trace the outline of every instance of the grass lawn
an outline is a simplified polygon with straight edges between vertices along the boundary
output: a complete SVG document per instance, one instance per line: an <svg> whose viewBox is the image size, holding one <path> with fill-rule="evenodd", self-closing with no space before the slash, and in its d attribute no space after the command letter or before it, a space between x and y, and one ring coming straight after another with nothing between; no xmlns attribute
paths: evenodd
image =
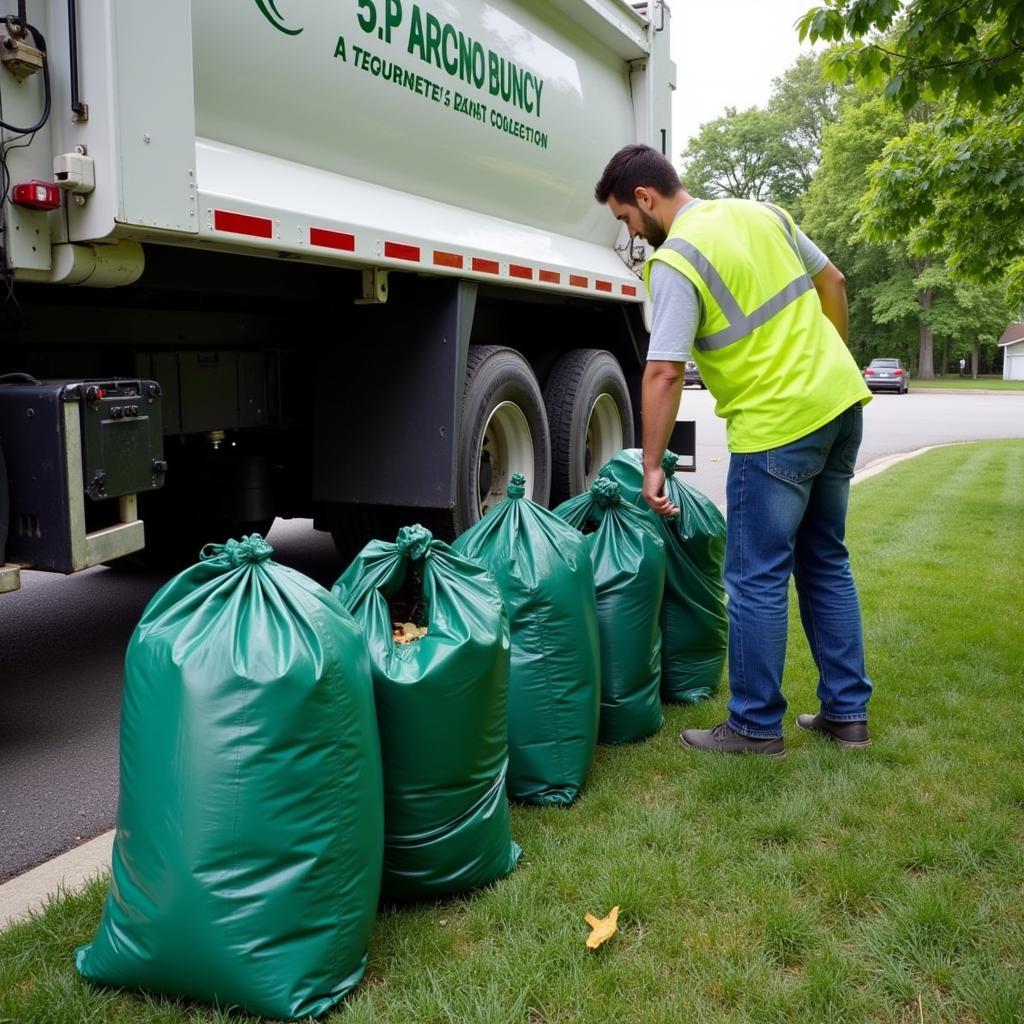
<svg viewBox="0 0 1024 1024"><path fill-rule="evenodd" d="M968 377L960 377L956 375L950 375L932 380L922 380L911 377L911 390L920 389L979 390L1018 391L1024 391L1024 380L1003 380L1001 376L980 376L975 380Z"/></svg>
<svg viewBox="0 0 1024 1024"><path fill-rule="evenodd" d="M601 749L585 794L573 809L514 810L514 834L527 852L512 877L468 898L381 914L371 951L368 979L331 1021L352 1024L562 1024L726 1022L1021 1024L1024 1020L1024 625L1020 568L1024 565L1024 441L951 446L905 462L853 489L849 540L864 606L870 670L878 691L871 706L875 745L864 753L840 751L794 727L792 715L815 709L813 668L794 613L788 676L787 758L781 762L683 752L676 743L681 727L711 725L723 717L724 696L695 709L672 709L663 732L642 746ZM0 935L0 1018L26 1024L210 1022L228 1018L207 1008L87 988L72 970L73 949L94 934L106 886L99 881L83 894L55 901L42 915ZM620 905L620 932L596 953L584 949L586 911L601 916Z"/></svg>

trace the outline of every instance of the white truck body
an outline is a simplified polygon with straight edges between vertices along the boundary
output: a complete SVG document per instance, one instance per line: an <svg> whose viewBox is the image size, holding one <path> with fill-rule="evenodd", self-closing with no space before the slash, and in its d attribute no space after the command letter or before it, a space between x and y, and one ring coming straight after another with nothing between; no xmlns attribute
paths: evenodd
<svg viewBox="0 0 1024 1024"><path fill-rule="evenodd" d="M260 260L336 270L361 282L359 302L396 305L389 274L456 280L463 319L471 321L478 288L501 317L502 302L585 302L591 324L621 324L629 307L629 347L642 358L644 294L624 230L593 199L593 187L611 153L628 142L642 142L671 153L670 116L675 73L669 52L669 8L660 0L363 0L79 0L75 26L63 1L27 0L26 18L44 37L52 107L46 123L31 136L9 130L33 125L44 105L45 75L0 73L5 168L9 185L58 178L64 202L51 212L4 202L4 274L14 291L29 288L35 327L21 330L0 372L31 369L35 349L96 345L109 313L110 332L102 340L132 350L128 375L168 364L146 354L175 345L166 333L139 338L132 289L156 282L175 308L189 305L189 340L178 351L177 399L183 411L189 403L184 351L237 346L250 337L250 354L268 352L255 309L231 322L221 308L204 323L202 295L217 283L187 255L197 249L239 258L236 269ZM226 416L221 429L182 414L164 427L167 436L215 436L258 426L265 435L281 423ZM466 324L455 367L448 459L455 473L467 345L483 340ZM561 337L527 357L541 385L554 356L587 340ZM107 289L108 298L80 305L50 297L70 286ZM174 249L175 288L161 281L150 257ZM340 496L342 502L386 503L379 491ZM450 508L458 502L442 478L434 505ZM312 501L338 501L339 495L313 485ZM51 355L44 366L61 377L61 356ZM398 495L395 505L431 503ZM68 360L68 377L88 361ZM316 433L324 421L322 411L311 416ZM622 367L634 387L637 367Z"/></svg>

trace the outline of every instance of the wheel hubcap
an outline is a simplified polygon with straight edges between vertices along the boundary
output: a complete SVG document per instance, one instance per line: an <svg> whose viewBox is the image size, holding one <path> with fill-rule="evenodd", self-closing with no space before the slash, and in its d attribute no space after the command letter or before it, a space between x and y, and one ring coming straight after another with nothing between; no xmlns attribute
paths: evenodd
<svg viewBox="0 0 1024 1024"><path fill-rule="evenodd" d="M532 435L526 418L519 406L512 402L502 402L491 412L484 430L477 465L479 511L482 516L504 499L509 480L514 473L522 473L526 480L526 496L533 497L534 451Z"/></svg>
<svg viewBox="0 0 1024 1024"><path fill-rule="evenodd" d="M587 427L584 464L585 489L589 489L604 464L623 448L623 435L620 412L617 404L610 394L604 393L597 397L591 409Z"/></svg>

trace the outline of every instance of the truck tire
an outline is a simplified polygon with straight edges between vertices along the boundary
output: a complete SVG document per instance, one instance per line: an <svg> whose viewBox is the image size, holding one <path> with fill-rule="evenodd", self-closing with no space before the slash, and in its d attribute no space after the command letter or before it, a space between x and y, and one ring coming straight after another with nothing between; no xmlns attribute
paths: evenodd
<svg viewBox="0 0 1024 1024"><path fill-rule="evenodd" d="M505 497L505 491L512 475L518 472L526 476L526 496L541 505L547 505L550 493L551 443L546 412L540 387L527 361L515 350L497 346L470 346L464 389L459 445L454 526L456 534L463 532Z"/></svg>
<svg viewBox="0 0 1024 1024"><path fill-rule="evenodd" d="M552 471L551 494L553 504L558 504L588 489L605 463L622 449L632 447L634 442L633 415L627 384L617 360L608 351L593 349L577 349L569 352L555 365L546 383L544 397L550 426L552 449Z"/></svg>

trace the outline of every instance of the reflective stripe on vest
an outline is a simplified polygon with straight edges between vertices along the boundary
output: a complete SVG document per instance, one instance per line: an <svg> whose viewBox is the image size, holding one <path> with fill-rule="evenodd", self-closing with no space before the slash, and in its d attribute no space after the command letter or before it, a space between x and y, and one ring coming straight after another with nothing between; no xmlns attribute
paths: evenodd
<svg viewBox="0 0 1024 1024"><path fill-rule="evenodd" d="M650 293L652 267L659 259L687 279L699 295L703 312L692 353L716 402L716 413L725 419L730 452L761 452L790 442L824 425L854 403L870 400L861 372L836 329L824 312L799 253L799 232L786 211L743 199L705 201L677 216L665 241L645 264L645 282Z"/></svg>
<svg viewBox="0 0 1024 1024"><path fill-rule="evenodd" d="M745 314L726 284L707 258L692 244L680 238L668 238L661 247L673 250L688 261L694 268L728 320L729 326L713 334L694 339L694 347L702 351L722 349L746 338L814 286L810 277L805 272L792 281L751 313ZM787 238L799 258L799 249L789 232L787 219L776 208L770 207L787 227Z"/></svg>
<svg viewBox="0 0 1024 1024"><path fill-rule="evenodd" d="M761 204L774 213L781 222L790 246L802 264L803 259L796 241L793 224L786 215L783 210L771 203L765 202Z"/></svg>

